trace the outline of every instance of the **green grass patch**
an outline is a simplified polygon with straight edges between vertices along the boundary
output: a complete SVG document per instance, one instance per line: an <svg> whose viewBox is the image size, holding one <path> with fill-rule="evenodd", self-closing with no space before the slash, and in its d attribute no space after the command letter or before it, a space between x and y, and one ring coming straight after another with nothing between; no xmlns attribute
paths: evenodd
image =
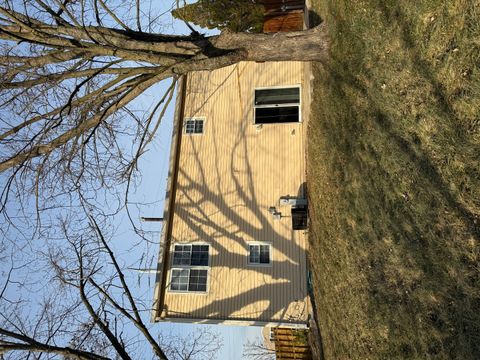
<svg viewBox="0 0 480 360"><path fill-rule="evenodd" d="M325 359L480 359L480 1L358 1L314 0L314 9L328 25L332 40L331 59L327 64L315 66L313 114L309 129L308 178L312 223L310 236L315 298Z"/></svg>

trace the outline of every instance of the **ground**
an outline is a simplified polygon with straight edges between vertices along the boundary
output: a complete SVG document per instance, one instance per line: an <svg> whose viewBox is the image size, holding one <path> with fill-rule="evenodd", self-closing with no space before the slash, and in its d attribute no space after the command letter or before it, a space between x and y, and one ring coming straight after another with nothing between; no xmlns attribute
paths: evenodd
<svg viewBox="0 0 480 360"><path fill-rule="evenodd" d="M313 9L328 25L332 40L331 61L314 67L313 117L309 126L308 163L309 200L311 205L310 258L312 264L314 294L325 359L480 359L480 2L472 0L364 1L314 0Z"/></svg>

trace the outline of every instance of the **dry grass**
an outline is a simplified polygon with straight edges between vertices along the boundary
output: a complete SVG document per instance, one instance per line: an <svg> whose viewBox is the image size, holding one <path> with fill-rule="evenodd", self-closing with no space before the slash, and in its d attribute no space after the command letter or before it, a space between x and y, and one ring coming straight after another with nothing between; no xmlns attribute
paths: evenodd
<svg viewBox="0 0 480 360"><path fill-rule="evenodd" d="M332 37L331 62L315 69L314 115L309 128L309 187L312 218L311 241L315 296L325 359L480 359L480 1L357 1L315 0L314 9L327 23Z"/></svg>

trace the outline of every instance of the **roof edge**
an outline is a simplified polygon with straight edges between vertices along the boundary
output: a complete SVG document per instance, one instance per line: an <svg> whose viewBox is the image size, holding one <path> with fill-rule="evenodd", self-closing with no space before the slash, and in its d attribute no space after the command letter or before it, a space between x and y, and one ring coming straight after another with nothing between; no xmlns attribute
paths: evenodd
<svg viewBox="0 0 480 360"><path fill-rule="evenodd" d="M176 317L171 315L164 318L156 318L156 322L164 321L178 323L201 324L208 324L213 325L217 324L222 325L245 326L258 326L265 327L263 326L276 327L303 328L308 328L309 324L309 318L301 321L282 321L282 319L263 319L241 318L234 318L230 317L220 318L222 317L214 318L213 317L205 318Z"/></svg>
<svg viewBox="0 0 480 360"><path fill-rule="evenodd" d="M151 317L151 322L157 322L161 315L164 304L167 267L169 260L170 251L169 251L171 239L170 235L172 230L171 226L173 218L173 208L175 201L175 194L178 172L179 157L183 123L187 75L180 75L179 79L173 123L172 138L169 163L169 169L163 217L164 223L160 237L160 242L155 283L154 298Z"/></svg>

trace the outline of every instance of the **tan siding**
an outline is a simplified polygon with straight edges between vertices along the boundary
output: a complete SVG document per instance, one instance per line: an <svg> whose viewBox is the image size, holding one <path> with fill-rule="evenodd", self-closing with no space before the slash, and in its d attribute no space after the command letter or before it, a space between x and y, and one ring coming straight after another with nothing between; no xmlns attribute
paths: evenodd
<svg viewBox="0 0 480 360"><path fill-rule="evenodd" d="M304 311L306 291L305 259L306 239L302 231L292 232L290 217L275 221L268 211L269 206L275 206L286 215L290 215L289 207L279 207L278 200L281 195L296 195L305 179L304 154L304 123L263 125L261 129L253 125L253 102L254 88L284 85L301 85L303 76L303 65L299 63L242 63L212 72L199 72L189 76L184 117L205 117L204 135L183 136L181 146L176 200L172 228L172 243L201 241L210 243L210 257L209 290L207 294L182 294L167 292L165 298L167 317L250 319L260 321L303 321L307 317ZM273 266L265 267L247 266L248 241L261 241L272 242Z"/></svg>

